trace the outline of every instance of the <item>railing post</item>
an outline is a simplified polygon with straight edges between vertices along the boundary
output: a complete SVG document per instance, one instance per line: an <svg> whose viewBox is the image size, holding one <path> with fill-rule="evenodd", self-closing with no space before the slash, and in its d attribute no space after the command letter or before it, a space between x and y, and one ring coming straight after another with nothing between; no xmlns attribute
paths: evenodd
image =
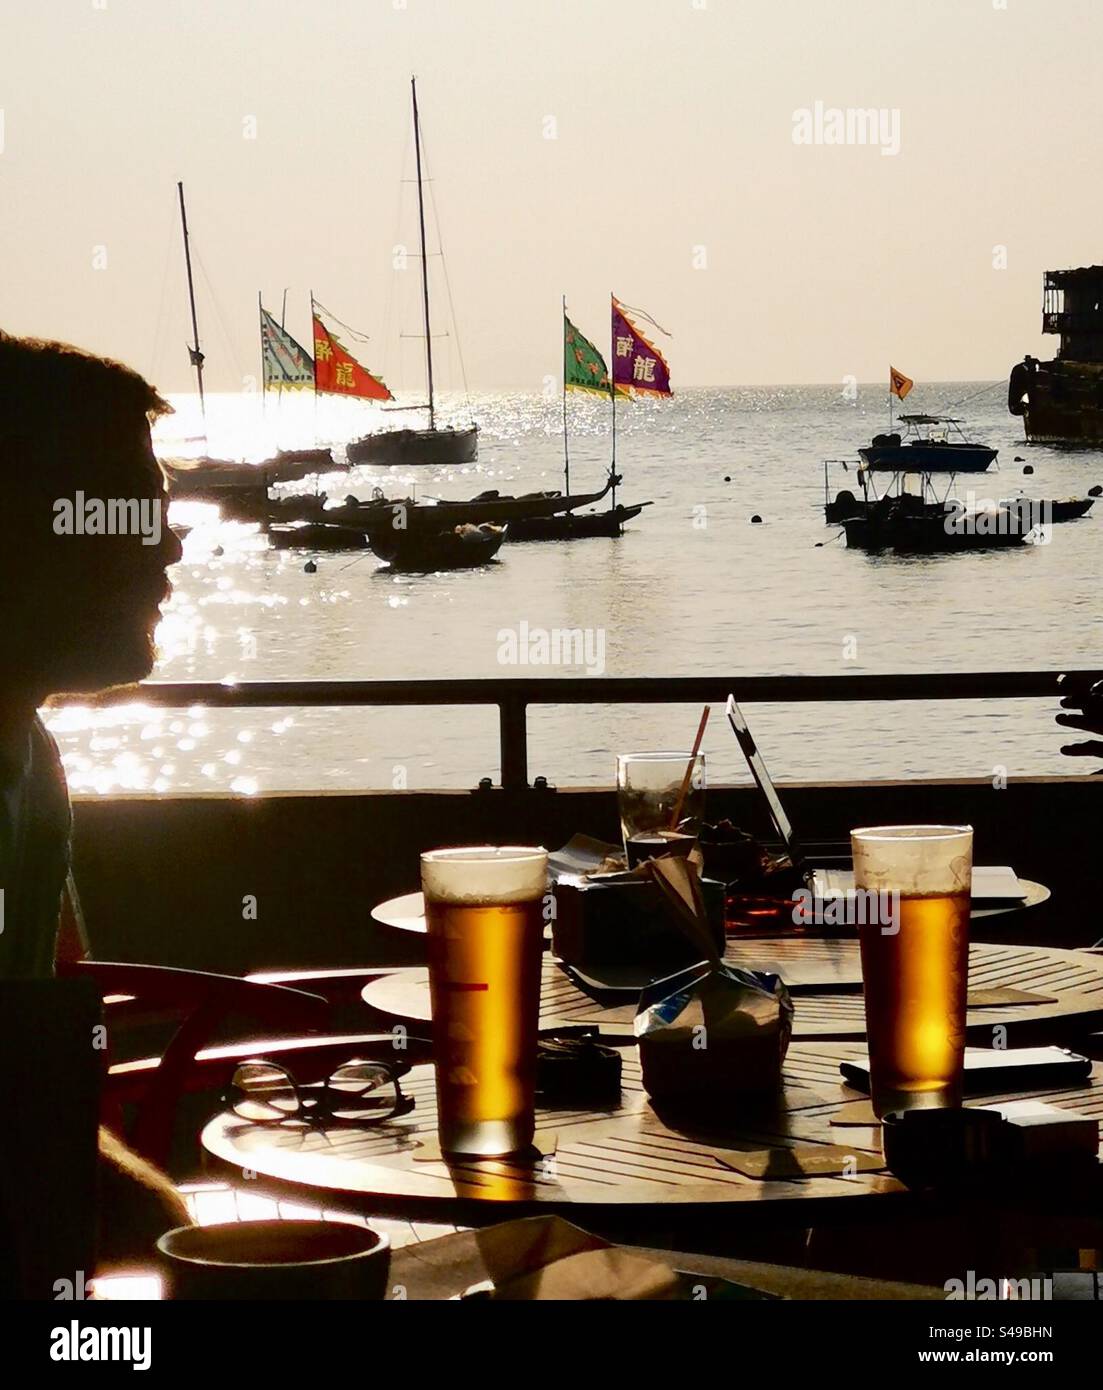
<svg viewBox="0 0 1103 1390"><path fill-rule="evenodd" d="M499 699L501 785L505 791L519 791L528 789L527 752L527 702L515 696L506 695Z"/></svg>

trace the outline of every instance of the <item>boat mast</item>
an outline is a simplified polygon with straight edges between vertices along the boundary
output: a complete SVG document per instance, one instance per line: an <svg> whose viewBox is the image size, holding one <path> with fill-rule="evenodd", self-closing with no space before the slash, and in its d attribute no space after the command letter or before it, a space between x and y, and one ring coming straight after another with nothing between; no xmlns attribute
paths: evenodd
<svg viewBox="0 0 1103 1390"><path fill-rule="evenodd" d="M893 428L893 410L892 401L893 397L892 384L892 370L890 366L889 388L888 395L888 404L889 426L888 432L891 436Z"/></svg>
<svg viewBox="0 0 1103 1390"><path fill-rule="evenodd" d="M281 329L285 329L288 287L285 287L283 291L280 325ZM277 391L277 406L282 405L282 393L284 385L283 375L281 375Z"/></svg>
<svg viewBox="0 0 1103 1390"><path fill-rule="evenodd" d="M189 356L196 373L197 386L205 432L206 430L206 418L203 379L204 355L200 348L193 277L183 183L178 181L178 190L185 256L191 318L193 333L193 345L189 347Z"/></svg>
<svg viewBox="0 0 1103 1390"><path fill-rule="evenodd" d="M423 303L428 395L429 427L431 431L435 428L434 388L427 256L419 116L416 89L416 77L411 77L418 199L420 244L421 252Z"/></svg>
<svg viewBox="0 0 1103 1390"><path fill-rule="evenodd" d="M611 473L613 480L610 507L615 510L616 502L616 396L615 370L616 352L614 307L616 303L615 297L610 291L611 307L610 327L611 331L610 342L610 391L612 407L612 450Z"/></svg>
<svg viewBox="0 0 1103 1390"><path fill-rule="evenodd" d="M318 359L317 350L318 345L316 337L316 314L315 299L311 288L309 292L311 319L311 334L314 351L313 382L313 408L314 436L315 446L318 442L318 429L317 420L318 410L317 363Z"/></svg>
<svg viewBox="0 0 1103 1390"><path fill-rule="evenodd" d="M563 429L564 463L565 467L565 494L570 494L569 470L568 427L567 404L567 371L566 348L566 325L567 321L565 295L562 299L564 350L563 390L562 395Z"/></svg>

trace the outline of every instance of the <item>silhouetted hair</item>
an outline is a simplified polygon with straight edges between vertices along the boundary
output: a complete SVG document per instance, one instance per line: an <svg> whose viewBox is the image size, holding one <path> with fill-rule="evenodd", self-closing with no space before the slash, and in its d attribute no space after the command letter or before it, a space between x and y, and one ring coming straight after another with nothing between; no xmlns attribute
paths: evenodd
<svg viewBox="0 0 1103 1390"><path fill-rule="evenodd" d="M0 464L17 455L26 458L53 454L60 449L93 452L117 438L117 431L144 415L150 421L172 410L152 385L131 368L63 343L10 336L0 333Z"/></svg>

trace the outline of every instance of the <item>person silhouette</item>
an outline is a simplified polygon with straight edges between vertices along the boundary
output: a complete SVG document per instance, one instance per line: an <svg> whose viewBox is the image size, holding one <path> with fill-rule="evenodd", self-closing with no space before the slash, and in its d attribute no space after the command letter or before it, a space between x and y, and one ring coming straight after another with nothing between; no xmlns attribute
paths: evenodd
<svg viewBox="0 0 1103 1390"><path fill-rule="evenodd" d="M151 385L131 369L67 345L0 335L0 907L0 980L31 981L52 976L70 852L71 819L67 788L58 750L36 713L49 697L61 693L91 693L148 676L154 661L154 632L170 590L166 570L182 556L179 542L166 523L167 494L151 441L151 422L170 408ZM187 1209L166 1178L128 1150L118 1138L101 1129L101 1191L111 1209L104 1227L108 1246L123 1255L128 1240L143 1255L158 1232L189 1221Z"/></svg>

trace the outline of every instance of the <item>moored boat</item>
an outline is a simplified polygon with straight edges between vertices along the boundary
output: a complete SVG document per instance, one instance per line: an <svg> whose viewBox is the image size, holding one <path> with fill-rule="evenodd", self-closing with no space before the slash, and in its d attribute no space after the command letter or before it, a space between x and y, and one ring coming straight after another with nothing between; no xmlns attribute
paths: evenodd
<svg viewBox="0 0 1103 1390"><path fill-rule="evenodd" d="M346 551L367 549L368 545L365 531L354 528L323 523L304 522L276 525L268 529L269 544L276 550Z"/></svg>
<svg viewBox="0 0 1103 1390"><path fill-rule="evenodd" d="M208 458L168 458L160 460L171 498L199 499L201 494L236 491L247 492L299 481L323 471L333 471L344 466L336 464L330 450L279 451L273 458L256 463Z"/></svg>
<svg viewBox="0 0 1103 1390"><path fill-rule="evenodd" d="M997 505L1008 513L1013 522L1024 534L1036 526L1068 522L1084 517L1092 508L1095 498L1038 499L1021 496L998 499ZM841 524L848 520L867 517L878 505L881 499L867 496L858 496L850 489L841 489L834 498L824 503L825 521L830 524ZM933 508L939 512L944 511L944 503L924 502L917 498L911 498L916 509ZM899 494L897 499L908 498L909 494Z"/></svg>
<svg viewBox="0 0 1103 1390"><path fill-rule="evenodd" d="M858 449L859 456L866 467L879 471L919 473L984 472L998 456L998 450L967 438L961 427L962 421L954 417L923 414L901 415L898 422L906 427L904 437L895 432L875 436L870 444Z"/></svg>
<svg viewBox="0 0 1103 1390"><path fill-rule="evenodd" d="M1091 510L1095 499L1091 497L1058 499L1033 499L1022 495L1000 500L998 505L1006 510L1024 531L1028 531L1035 526L1066 522L1082 518Z"/></svg>
<svg viewBox="0 0 1103 1390"><path fill-rule="evenodd" d="M611 474L602 490L587 494L567 494L555 492L542 492L514 497L493 491L478 495L473 499L457 501L438 500L414 502L409 499L393 500L380 497L367 502L346 501L344 505L324 510L324 519L343 525L363 525L370 530L400 530L417 534L431 534L463 524L510 524L522 520L553 516L596 503L603 499L615 484Z"/></svg>
<svg viewBox="0 0 1103 1390"><path fill-rule="evenodd" d="M416 79L411 78L412 113L416 167L422 299L427 398L425 405L411 408L427 410L429 427L379 431L349 442L346 453L351 464L366 463L382 466L453 466L475 461L478 453L478 426L474 423L461 427L439 426L436 421L432 321L431 317L422 158L422 138L417 96Z"/></svg>
<svg viewBox="0 0 1103 1390"><path fill-rule="evenodd" d="M405 429L381 431L350 442L345 452L350 464L373 464L379 466L453 466L475 461L478 454L478 431L475 425L457 428L432 425L427 429Z"/></svg>
<svg viewBox="0 0 1103 1390"><path fill-rule="evenodd" d="M889 549L902 554L954 553L1008 548L1024 544L1027 536L1007 509L998 507L969 510L958 504L925 503L913 498L884 497L870 507L866 515L849 517L843 524L848 549L880 550Z"/></svg>
<svg viewBox="0 0 1103 1390"><path fill-rule="evenodd" d="M478 567L492 560L506 539L507 528L484 523L480 525L464 524L435 532L413 532L387 527L367 533L368 543L375 554L388 563L392 569L409 572L428 572Z"/></svg>

